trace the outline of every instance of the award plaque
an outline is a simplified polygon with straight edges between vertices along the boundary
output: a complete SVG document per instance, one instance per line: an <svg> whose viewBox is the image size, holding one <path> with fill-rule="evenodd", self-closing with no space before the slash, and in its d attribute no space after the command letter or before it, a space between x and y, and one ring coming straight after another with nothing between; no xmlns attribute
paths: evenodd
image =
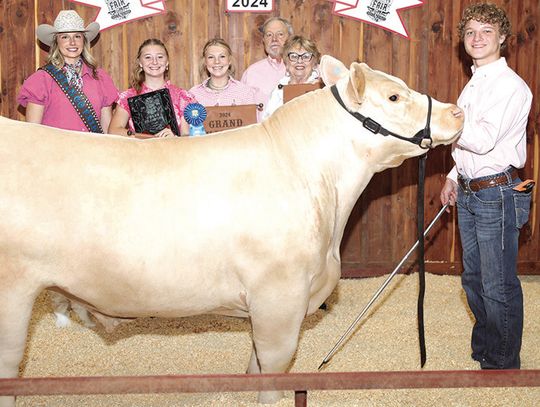
<svg viewBox="0 0 540 407"><path fill-rule="evenodd" d="M165 128L170 128L175 135L180 136L180 132L170 94L168 89L165 88L142 94L128 98L128 104L136 133L156 134Z"/></svg>
<svg viewBox="0 0 540 407"><path fill-rule="evenodd" d="M320 89L324 87L323 83L319 81L315 83L301 84L283 85L283 98L284 104L291 100L297 97L314 90Z"/></svg>
<svg viewBox="0 0 540 407"><path fill-rule="evenodd" d="M208 106L206 109L208 114L205 127L207 132L211 133L244 126L251 124L257 123L257 105L253 104L247 105L221 106Z"/></svg>

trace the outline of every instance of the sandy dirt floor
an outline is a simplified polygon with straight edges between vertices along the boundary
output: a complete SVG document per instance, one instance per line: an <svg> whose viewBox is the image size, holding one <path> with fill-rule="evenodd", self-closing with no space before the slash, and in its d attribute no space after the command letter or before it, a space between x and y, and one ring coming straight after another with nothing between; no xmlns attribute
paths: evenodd
<svg viewBox="0 0 540 407"><path fill-rule="evenodd" d="M134 375L244 373L250 354L250 326L247 320L217 316L205 316L175 319L143 318L119 327L112 333L107 333L100 327L92 330L85 327L73 316L72 326L62 329L56 328L47 292L38 297L34 310L25 357L21 367L22 377L50 376ZM326 367L324 371L384 371L420 369L417 333L416 306L418 287L417 275L397 275L348 339ZM469 337L472 326L472 321L458 276L428 275L425 308L426 339L428 358L424 370L474 370L480 367L470 357ZM398 406L457 406L461 407L540 406L540 388L475 388L467 389L317 391L308 393L308 406L359 406L363 407ZM386 277L352 280L342 280L327 301L328 308L306 318L302 327L298 350L291 366L290 372L315 372L326 355L384 281ZM258 406L255 391L234 393L143 395L19 397L16 407L85 407ZM521 357L523 369L540 369L539 339L540 331L540 276L523 276L522 281L525 300L525 325ZM274 407L294 406L294 392L286 392L286 396Z"/></svg>

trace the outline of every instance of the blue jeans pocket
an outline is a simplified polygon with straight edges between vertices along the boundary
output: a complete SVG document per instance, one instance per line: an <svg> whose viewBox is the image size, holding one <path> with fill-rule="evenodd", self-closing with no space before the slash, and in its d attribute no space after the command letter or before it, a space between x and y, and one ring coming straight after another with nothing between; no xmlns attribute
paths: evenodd
<svg viewBox="0 0 540 407"><path fill-rule="evenodd" d="M515 209L516 227L520 230L524 224L528 221L530 209L531 199L531 195L532 191L530 192L515 192L513 196Z"/></svg>

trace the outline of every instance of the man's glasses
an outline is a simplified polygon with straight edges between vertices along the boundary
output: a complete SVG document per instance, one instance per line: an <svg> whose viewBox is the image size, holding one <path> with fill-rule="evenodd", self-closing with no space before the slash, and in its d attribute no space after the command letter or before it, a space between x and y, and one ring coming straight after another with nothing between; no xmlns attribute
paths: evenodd
<svg viewBox="0 0 540 407"><path fill-rule="evenodd" d="M289 52L287 55L289 60L292 62L296 62L300 59L305 62L310 62L313 57L313 53L309 52L304 52L306 53L299 54L295 52Z"/></svg>

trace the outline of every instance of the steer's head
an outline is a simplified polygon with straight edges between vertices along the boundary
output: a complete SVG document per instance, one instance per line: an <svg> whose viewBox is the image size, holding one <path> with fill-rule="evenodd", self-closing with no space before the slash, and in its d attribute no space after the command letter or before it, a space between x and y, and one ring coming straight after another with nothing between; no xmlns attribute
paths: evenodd
<svg viewBox="0 0 540 407"><path fill-rule="evenodd" d="M379 71L374 70L363 63L353 63L349 70L339 61L332 57L326 55L321 58L320 68L323 79L326 85L336 85L340 95L349 111L358 112L362 115L371 119L389 131L403 137L412 138L419 131L426 127L428 116L428 97L411 89L400 79ZM456 105L445 103L432 99L432 109L430 117L431 136L433 141L431 146L453 143L460 134L463 126L463 112ZM395 145L396 152L404 157L422 154L423 150L416 145L390 136L386 136L384 142ZM382 134L372 134L367 136L382 138ZM422 145L427 148L429 142L423 140Z"/></svg>

